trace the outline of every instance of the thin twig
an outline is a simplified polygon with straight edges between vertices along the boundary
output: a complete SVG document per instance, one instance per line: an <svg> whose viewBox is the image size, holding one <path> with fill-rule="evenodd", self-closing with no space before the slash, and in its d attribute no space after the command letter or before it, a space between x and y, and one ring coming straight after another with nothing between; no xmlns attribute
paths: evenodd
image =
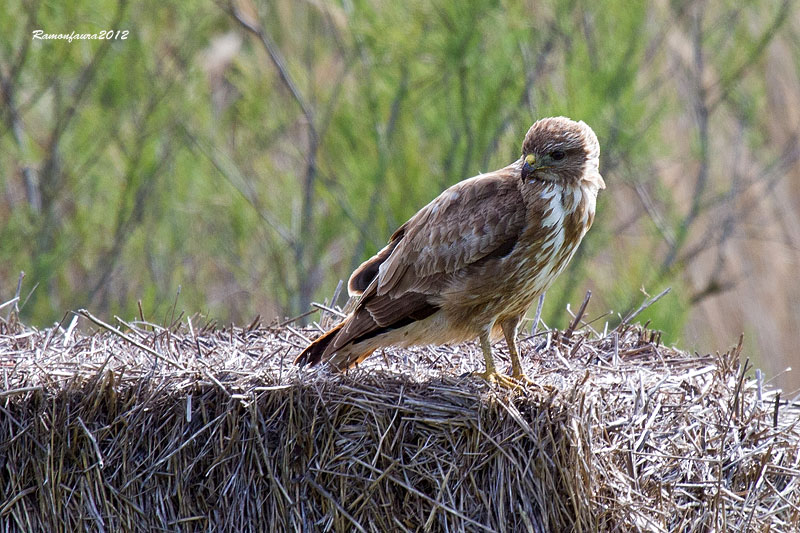
<svg viewBox="0 0 800 533"><path fill-rule="evenodd" d="M15 297L10 300L1 304L0 305L0 309L2 309L6 307L7 306L15 304L19 301L19 297ZM8 317L7 320L5 321L8 321Z"/></svg>
<svg viewBox="0 0 800 533"><path fill-rule="evenodd" d="M654 297L648 300L646 300L634 311L626 316L617 327L616 329L619 330L630 323L634 318L661 298L665 295L670 292L671 288L669 286L660 293Z"/></svg>
<svg viewBox="0 0 800 533"><path fill-rule="evenodd" d="M9 311L6 317L6 322L10 321L11 315L19 313L19 308L18 304L20 297L21 289L24 277L25 277L25 272L21 271L19 275L17 289L16 287L15 297L9 302L13 302L13 307ZM3 304L4 307L7 304Z"/></svg>
<svg viewBox="0 0 800 533"><path fill-rule="evenodd" d="M540 321L546 293L542 293L539 297L536 311L531 329L531 335L532 337L536 335L539 321Z"/></svg>
<svg viewBox="0 0 800 533"><path fill-rule="evenodd" d="M104 322L93 315L85 309L79 309L76 313L88 319L97 325L117 335L131 344L160 360L173 365L182 370L186 370L186 367L177 361L163 355L151 348L137 341L113 326Z"/></svg>
<svg viewBox="0 0 800 533"><path fill-rule="evenodd" d="M579 309L574 318L567 329L564 333L563 336L568 339L570 338L578 325L581 319L585 312L587 306L592 294L591 290L587 290L585 297Z"/></svg>
<svg viewBox="0 0 800 533"><path fill-rule="evenodd" d="M90 440L93 446L97 459L97 463L98 467L102 470L105 465L97 440L93 434L89 430L85 424L80 416L78 416L77 419L80 425Z"/></svg>
<svg viewBox="0 0 800 533"><path fill-rule="evenodd" d="M293 317L285 320L271 327L278 328L282 328L305 317L317 312L317 309L312 309Z"/></svg>
<svg viewBox="0 0 800 533"><path fill-rule="evenodd" d="M316 308L327 312L335 315L341 318L345 318L347 315L333 308L316 302L312 302L311 305Z"/></svg>

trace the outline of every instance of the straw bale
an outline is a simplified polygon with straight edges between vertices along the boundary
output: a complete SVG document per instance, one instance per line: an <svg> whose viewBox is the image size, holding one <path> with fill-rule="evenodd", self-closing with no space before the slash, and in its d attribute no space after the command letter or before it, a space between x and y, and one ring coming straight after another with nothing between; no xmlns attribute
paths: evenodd
<svg viewBox="0 0 800 533"><path fill-rule="evenodd" d="M289 362L316 330L291 327L198 327L189 319L166 328L143 322L107 324L88 333L90 322L38 330L0 321L0 531L722 531L798 531L800 527L800 407L754 377L740 358L741 345L720 354L694 355L659 345L657 334L634 325L599 334L589 327L567 332L550 330L522 341L522 358L538 385L514 391L493 388L466 373L481 366L480 350L474 344L383 351L347 375L297 369ZM503 358L505 344L494 346Z"/></svg>

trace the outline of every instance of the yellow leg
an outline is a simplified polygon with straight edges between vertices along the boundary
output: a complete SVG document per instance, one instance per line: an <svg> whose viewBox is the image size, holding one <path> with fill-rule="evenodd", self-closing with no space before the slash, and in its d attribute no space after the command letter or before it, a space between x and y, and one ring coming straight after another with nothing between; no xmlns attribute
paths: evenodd
<svg viewBox="0 0 800 533"><path fill-rule="evenodd" d="M522 317L514 317L501 322L501 327L508 347L512 365L512 372L511 377L524 383L529 384L534 383L524 372L519 356L518 350L517 337L518 327Z"/></svg>
<svg viewBox="0 0 800 533"><path fill-rule="evenodd" d="M480 377L491 383L496 383L502 386L510 388L518 388L519 384L514 381L511 377L497 372L493 359L491 351L491 347L488 332L484 332L479 336L481 347L485 361L486 369L484 372L477 372L474 374Z"/></svg>

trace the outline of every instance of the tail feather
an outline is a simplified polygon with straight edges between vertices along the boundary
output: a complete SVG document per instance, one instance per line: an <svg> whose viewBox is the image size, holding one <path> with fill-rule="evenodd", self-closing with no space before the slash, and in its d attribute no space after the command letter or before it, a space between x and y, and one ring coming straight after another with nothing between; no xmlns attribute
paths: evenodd
<svg viewBox="0 0 800 533"><path fill-rule="evenodd" d="M328 346L334 339L345 324L344 321L339 324L315 340L307 347L303 350L295 360L295 364L302 366L309 365L313 366L321 362L325 351Z"/></svg>
<svg viewBox="0 0 800 533"><path fill-rule="evenodd" d="M374 352L377 348L372 348L365 350L353 351L350 346L346 346L331 355L328 362L332 368L340 372L343 372L361 363Z"/></svg>
<svg viewBox="0 0 800 533"><path fill-rule="evenodd" d="M349 342L335 350L329 351L331 344L348 321L344 321L327 332L315 340L307 347L303 351L295 360L295 364L302 366L308 365L313 366L323 362L328 362L333 369L337 371L342 372L361 362L374 352L375 348L355 351L351 348L353 343Z"/></svg>
<svg viewBox="0 0 800 533"><path fill-rule="evenodd" d="M388 295L377 296L373 290L368 294L362 296L352 313L344 320L314 341L296 358L295 363L301 365L315 365L325 361L337 371L344 371L361 362L378 348L385 345L387 341L384 334L426 319L440 310L439 306L429 302L425 294L414 292L407 292L397 297Z"/></svg>

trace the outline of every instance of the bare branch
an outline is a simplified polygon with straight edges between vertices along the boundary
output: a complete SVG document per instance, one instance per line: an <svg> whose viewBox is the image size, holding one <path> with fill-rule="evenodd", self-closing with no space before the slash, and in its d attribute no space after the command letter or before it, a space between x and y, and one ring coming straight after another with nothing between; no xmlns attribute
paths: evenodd
<svg viewBox="0 0 800 533"><path fill-rule="evenodd" d="M707 187L709 176L709 121L710 111L707 101L707 93L703 83L705 71L705 65L703 45L703 26L704 4L698 3L695 7L692 20L692 36L694 60L693 78L695 103L694 108L697 125L697 135L699 146L699 165L689 211L681 223L676 234L674 242L662 263L658 276L659 280L673 267L695 221L700 212L704 193Z"/></svg>
<svg viewBox="0 0 800 533"><path fill-rule="evenodd" d="M293 245L294 237L289 229L273 216L271 212L261 206L256 194L251 185L244 177L234 162L214 146L191 132L185 123L180 123L181 129L194 146L198 152L204 156L253 208L260 218L266 222L286 244Z"/></svg>
<svg viewBox="0 0 800 533"><path fill-rule="evenodd" d="M75 88L71 92L72 100L70 104L62 114L58 116L50 138L49 143L53 147L57 146L59 139L64 132L80 106L87 89L97 73L101 62L112 45L112 40L104 40L86 67L82 70ZM109 27L116 28L121 27L121 21L124 15L125 8L127 4L127 0L119 0L117 6L117 10Z"/></svg>
<svg viewBox="0 0 800 533"><path fill-rule="evenodd" d="M721 102L726 101L730 93L736 85L750 68L759 60L766 48L774 38L775 35L782 25L787 21L791 3L791 0L783 0L774 18L771 23L762 33L757 42L752 48L746 59L728 75L718 81L717 84L719 91L717 98L708 104L708 108L712 110Z"/></svg>
<svg viewBox="0 0 800 533"><path fill-rule="evenodd" d="M302 185L302 196L299 217L300 226L298 238L292 240L292 247L298 275L298 284L294 301L294 310L298 311L310 302L313 290L310 272L312 266L307 264L308 247L314 245L312 238L315 221L313 208L315 183L318 175L317 158L320 141L312 108L295 83L277 46L261 25L246 19L246 17L235 5L231 5L230 13L239 24L257 37L277 70L282 83L287 87L303 114L306 121L308 140L305 174Z"/></svg>
<svg viewBox="0 0 800 533"><path fill-rule="evenodd" d="M277 70L280 77L285 86L288 88L296 102L299 106L308 123L309 128L313 131L314 127L313 112L294 82L285 64L283 57L275 44L263 28L245 19L243 15L235 5L231 11L232 15L242 27L254 34L261 42Z"/></svg>

